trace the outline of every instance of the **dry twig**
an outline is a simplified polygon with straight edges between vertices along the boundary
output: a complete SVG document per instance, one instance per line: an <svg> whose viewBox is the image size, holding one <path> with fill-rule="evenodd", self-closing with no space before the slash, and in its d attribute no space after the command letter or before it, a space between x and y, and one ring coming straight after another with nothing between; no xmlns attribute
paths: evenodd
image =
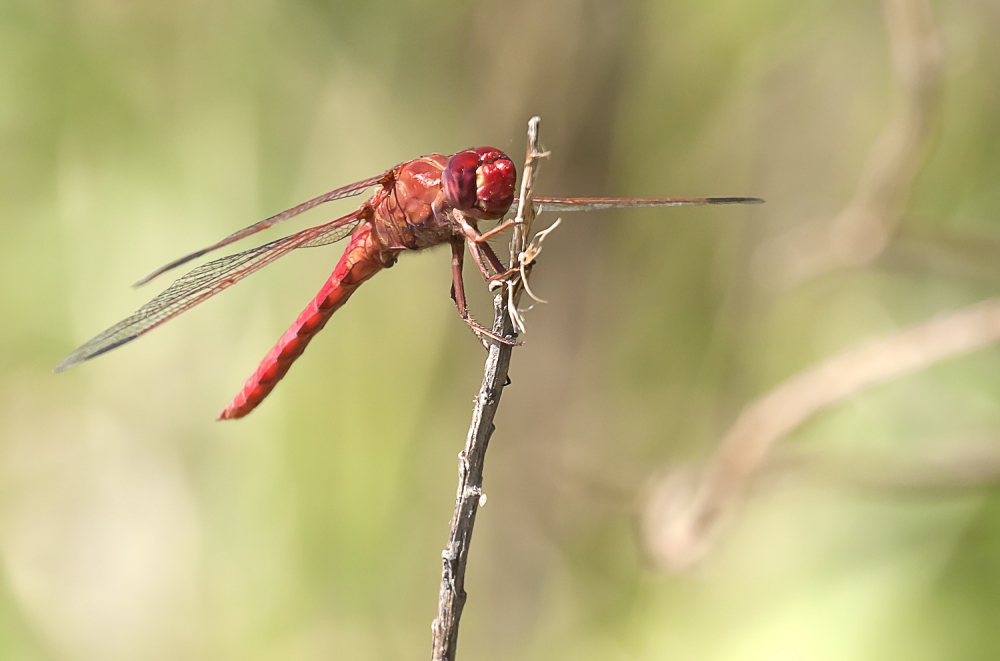
<svg viewBox="0 0 1000 661"><path fill-rule="evenodd" d="M775 443L815 414L868 388L925 368L939 361L982 348L1000 340L1000 299L992 299L842 352L796 375L745 407L718 447L703 471L674 471L651 489L644 513L643 528L647 552L654 561L676 570L686 569L707 552L721 519L734 509L752 476L759 470L768 452Z"/></svg>
<svg viewBox="0 0 1000 661"><path fill-rule="evenodd" d="M432 625L433 642L432 657L434 661L454 661L460 620L466 599L464 580L471 537L478 508L485 498L482 492L483 469L486 450L494 428L493 421L507 377L513 346L491 340L481 388L476 398L466 444L459 456L459 480L455 506L447 545L442 554L442 575L439 596L438 614ZM521 260L526 250L535 211L531 198L538 159L544 156L538 149L539 117L529 120L527 152L511 249L510 265L514 271L513 280L504 281L494 297L494 314L493 333L505 337L516 335L516 329L523 330L523 323L515 308L523 281L517 280L527 275Z"/></svg>

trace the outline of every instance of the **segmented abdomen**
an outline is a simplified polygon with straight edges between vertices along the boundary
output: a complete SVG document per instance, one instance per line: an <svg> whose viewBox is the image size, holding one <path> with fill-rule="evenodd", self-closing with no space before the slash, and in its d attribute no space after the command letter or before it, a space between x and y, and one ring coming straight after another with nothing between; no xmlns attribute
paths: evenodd
<svg viewBox="0 0 1000 661"><path fill-rule="evenodd" d="M358 286L383 268L380 258L380 249L371 235L371 226L365 223L353 233L350 242L332 274L318 294L282 336L233 400L219 415L219 420L241 418L249 413L267 396L286 373L292 364L303 352L314 335L323 328L333 313L345 303Z"/></svg>

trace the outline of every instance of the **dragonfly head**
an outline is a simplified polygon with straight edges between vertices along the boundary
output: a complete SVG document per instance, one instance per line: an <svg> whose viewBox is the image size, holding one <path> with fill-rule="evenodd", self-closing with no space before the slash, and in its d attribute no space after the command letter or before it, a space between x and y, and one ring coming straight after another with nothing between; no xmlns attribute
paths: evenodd
<svg viewBox="0 0 1000 661"><path fill-rule="evenodd" d="M513 201L516 175L516 168L508 156L499 150L491 147L481 147L460 152L451 157L442 174L442 183L445 195L450 206L465 212L478 219L485 220L499 219L506 213Z"/></svg>

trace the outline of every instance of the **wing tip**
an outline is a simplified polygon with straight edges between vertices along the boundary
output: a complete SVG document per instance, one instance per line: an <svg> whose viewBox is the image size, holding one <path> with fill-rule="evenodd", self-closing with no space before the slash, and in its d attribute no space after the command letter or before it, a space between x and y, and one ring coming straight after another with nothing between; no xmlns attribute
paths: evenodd
<svg viewBox="0 0 1000 661"><path fill-rule="evenodd" d="M766 202L766 199L755 197L714 197L712 198L707 198L708 204L762 204Z"/></svg>
<svg viewBox="0 0 1000 661"><path fill-rule="evenodd" d="M154 272L154 273L149 274L138 280L130 286L134 289L139 288L153 280L159 273Z"/></svg>
<svg viewBox="0 0 1000 661"><path fill-rule="evenodd" d="M60 373L76 365L83 360L73 354L71 354L64 359L53 368L53 373Z"/></svg>
<svg viewBox="0 0 1000 661"><path fill-rule="evenodd" d="M179 258L155 270L133 283L132 288L138 288L148 283L157 278L161 275L201 256L208 251L199 251Z"/></svg>

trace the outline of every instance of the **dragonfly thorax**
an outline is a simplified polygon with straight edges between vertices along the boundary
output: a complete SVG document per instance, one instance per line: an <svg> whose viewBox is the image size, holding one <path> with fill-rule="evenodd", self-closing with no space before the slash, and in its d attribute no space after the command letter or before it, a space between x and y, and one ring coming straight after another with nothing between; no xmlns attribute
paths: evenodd
<svg viewBox="0 0 1000 661"><path fill-rule="evenodd" d="M432 154L404 163L393 170L390 177L370 201L373 211L372 225L379 242L388 250L416 250L446 243L463 233L455 214L460 214L470 221L499 219L507 212L513 201L516 172L513 163L504 153L492 147L482 147L452 155Z"/></svg>

